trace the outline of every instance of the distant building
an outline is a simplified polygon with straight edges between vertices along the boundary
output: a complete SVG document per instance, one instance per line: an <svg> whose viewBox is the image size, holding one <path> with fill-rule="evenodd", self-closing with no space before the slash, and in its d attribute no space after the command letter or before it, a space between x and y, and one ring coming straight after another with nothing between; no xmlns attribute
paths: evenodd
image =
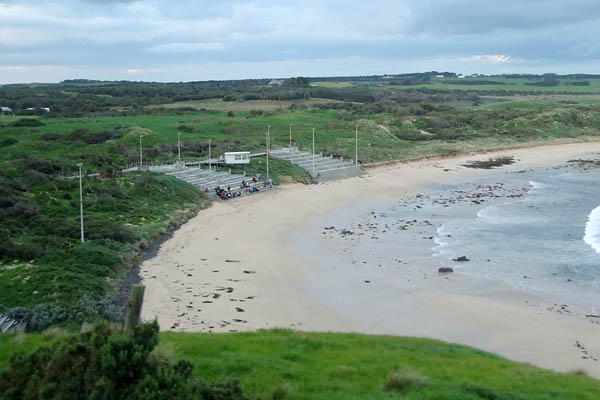
<svg viewBox="0 0 600 400"><path fill-rule="evenodd" d="M283 81L274 79L272 80L267 84L270 86L281 86L283 83Z"/></svg>
<svg viewBox="0 0 600 400"><path fill-rule="evenodd" d="M224 155L225 161L227 165L236 164L249 164L250 162L250 152L225 152Z"/></svg>
<svg viewBox="0 0 600 400"><path fill-rule="evenodd" d="M394 79L395 77L391 75L386 75L381 78L383 79L388 79L386 80Z"/></svg>
<svg viewBox="0 0 600 400"><path fill-rule="evenodd" d="M10 107L0 107L0 112L5 113L9 113L13 111Z"/></svg>
<svg viewBox="0 0 600 400"><path fill-rule="evenodd" d="M434 77L438 78L444 78L445 76L441 74L439 74Z"/></svg>
<svg viewBox="0 0 600 400"><path fill-rule="evenodd" d="M34 108L36 107L31 107L24 109L27 111L33 111L38 110L36 109L42 110L46 112L50 112L50 108L48 107Z"/></svg>
<svg viewBox="0 0 600 400"><path fill-rule="evenodd" d="M456 77L459 79L463 79L466 77L464 75L460 75Z"/></svg>

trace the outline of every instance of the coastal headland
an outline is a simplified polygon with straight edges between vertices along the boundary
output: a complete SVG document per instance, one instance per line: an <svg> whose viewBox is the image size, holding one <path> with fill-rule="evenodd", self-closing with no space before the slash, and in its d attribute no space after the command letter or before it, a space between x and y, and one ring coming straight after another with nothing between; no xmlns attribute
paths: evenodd
<svg viewBox="0 0 600 400"><path fill-rule="evenodd" d="M458 273L438 274L439 261L431 257L432 239L437 228L434 223L403 221L402 225L412 236L398 245L388 262L397 264L395 271L379 272L376 257L359 261L365 268L350 268L344 264L343 254L356 231L344 230L356 216L373 214L384 205L418 198L426 188L489 177L492 185L494 175L513 173L534 168L550 168L600 152L600 142L588 142L526 148L448 158L382 165L369 169L365 176L313 185L285 185L272 192L228 202L217 202L185 224L163 243L156 256L140 265L140 276L147 289L142 318L150 320L156 317L162 329L193 332L232 332L282 327L300 330L354 332L428 337L472 346L513 359L560 371L583 369L592 376L600 377L600 318L591 315L588 310L562 306L542 297L487 279L476 278ZM512 157L515 162L489 170L465 167L470 162L487 160L496 157ZM520 195L491 185L483 190L495 197ZM362 226L363 240L369 240L369 227Z"/></svg>

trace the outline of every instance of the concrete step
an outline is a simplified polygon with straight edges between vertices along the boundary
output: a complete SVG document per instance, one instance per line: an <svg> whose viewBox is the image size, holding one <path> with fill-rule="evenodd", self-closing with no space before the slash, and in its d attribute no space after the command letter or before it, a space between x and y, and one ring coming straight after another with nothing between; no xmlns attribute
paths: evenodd
<svg viewBox="0 0 600 400"><path fill-rule="evenodd" d="M14 320L6 316L2 315L0 315L0 333L6 333L15 330L19 324L19 321Z"/></svg>

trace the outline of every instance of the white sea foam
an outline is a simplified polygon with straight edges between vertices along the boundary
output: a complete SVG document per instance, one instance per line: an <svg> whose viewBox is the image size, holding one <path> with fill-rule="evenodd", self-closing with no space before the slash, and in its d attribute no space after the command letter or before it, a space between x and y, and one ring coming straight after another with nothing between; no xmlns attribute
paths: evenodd
<svg viewBox="0 0 600 400"><path fill-rule="evenodd" d="M529 185L531 185L533 191L538 190L542 190L551 187L551 185L541 183L533 181L529 181Z"/></svg>
<svg viewBox="0 0 600 400"><path fill-rule="evenodd" d="M598 253L600 253L600 206L598 206L590 213L588 217L588 221L585 228L585 234L583 240L589 245Z"/></svg>

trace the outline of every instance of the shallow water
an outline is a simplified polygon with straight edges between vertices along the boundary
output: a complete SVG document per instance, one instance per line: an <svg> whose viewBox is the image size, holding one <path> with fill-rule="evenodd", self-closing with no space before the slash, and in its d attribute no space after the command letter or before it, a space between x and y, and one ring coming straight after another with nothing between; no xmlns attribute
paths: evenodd
<svg viewBox="0 0 600 400"><path fill-rule="evenodd" d="M498 280L520 289L541 295L555 302L572 304L596 310L600 307L600 206L600 175L598 171L586 172L569 169L533 172L505 177L512 185L521 183L530 187L526 195L520 198L506 200L485 207L470 218L452 219L442 224L437 233L435 250L439 258L459 272L470 275ZM471 261L459 263L451 260L465 254Z"/></svg>
<svg viewBox="0 0 600 400"><path fill-rule="evenodd" d="M490 175L475 181L435 187L424 191L420 196L391 203L354 203L316 222L315 226L297 233L297 253L318 271L306 282L315 292L328 293L328 301L342 306L383 303L385 290L438 271L438 266L450 266L457 272L486 279L489 284L499 283L541 296L555 303L579 306L596 313L600 308L600 196L600 171L582 171L571 168ZM367 295L358 290L366 282L381 285L379 292ZM468 256L469 262L452 261L461 256ZM420 240L426 246L410 246ZM483 281L478 286L489 287ZM353 233L343 235L344 229Z"/></svg>

